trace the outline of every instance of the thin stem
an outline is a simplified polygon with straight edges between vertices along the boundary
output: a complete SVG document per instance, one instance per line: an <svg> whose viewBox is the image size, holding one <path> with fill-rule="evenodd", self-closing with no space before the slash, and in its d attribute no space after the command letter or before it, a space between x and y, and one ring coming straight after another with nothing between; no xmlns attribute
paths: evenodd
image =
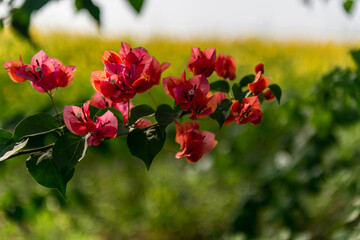
<svg viewBox="0 0 360 240"><path fill-rule="evenodd" d="M156 108L157 108L157 105L155 100L151 93L150 89L148 92L148 93L150 97L152 100L152 101Z"/></svg>
<svg viewBox="0 0 360 240"><path fill-rule="evenodd" d="M55 104L54 99L52 94L48 92L46 92L50 98L54 108L59 124L60 129L62 126L60 115L59 116L58 111ZM64 130L62 129L61 128L61 133L64 134Z"/></svg>
<svg viewBox="0 0 360 240"><path fill-rule="evenodd" d="M54 143L46 146L30 149L22 150L21 150L15 154L8 158L8 159L13 158L17 156L18 156L31 153L37 152L49 149L53 147L54 145Z"/></svg>
<svg viewBox="0 0 360 240"><path fill-rule="evenodd" d="M174 153L176 154L177 152L164 146L163 149L169 152Z"/></svg>
<svg viewBox="0 0 360 240"><path fill-rule="evenodd" d="M127 124L129 124L130 116L130 100L128 100L127 106L128 104L127 111Z"/></svg>

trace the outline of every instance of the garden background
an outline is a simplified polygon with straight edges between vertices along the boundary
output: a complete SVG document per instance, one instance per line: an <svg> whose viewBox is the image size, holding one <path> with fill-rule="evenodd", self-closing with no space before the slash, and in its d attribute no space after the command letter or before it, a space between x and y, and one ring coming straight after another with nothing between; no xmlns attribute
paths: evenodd
<svg viewBox="0 0 360 240"><path fill-rule="evenodd" d="M272 39L268 36L210 37L177 38L169 36L152 36L143 38L133 35L115 36L55 31L46 31L32 26L30 33L33 44L6 27L0 34L2 45L0 49L1 61L17 60L20 53L25 63L41 48L50 56L58 58L66 65L77 65L74 82L66 89L60 89L55 96L58 106L83 103L95 93L89 81L91 72L104 68L100 58L105 50L119 52L121 40L134 47L143 46L161 62L170 62L171 66L162 76L179 76L189 60L191 47L216 48L218 53L223 53L233 56L237 61L237 76L243 76L253 72L253 67L259 62L265 63L265 74L282 87L283 95L280 106L275 101L264 105L264 120L259 126L228 125L219 130L216 121L200 120L203 129L214 132L219 143L213 151L193 165L164 150L156 157L148 172L142 161L132 156L127 148L125 137L102 142L99 147L90 147L87 156L78 164L74 178L69 182L66 202L56 190L50 190L37 184L26 170L25 164L26 156L0 162L0 239L222 239L226 240L259 239L360 239L360 150L360 136L359 107L360 101L359 52L349 50L360 48L358 31L357 38L347 41L336 39L306 40L296 37L290 40ZM44 95L33 90L29 84L16 84L10 80L5 70L0 69L0 128L12 129L23 117L40 112L51 112L51 105ZM158 103L173 104L160 85L151 90ZM172 124L167 131L166 147L178 151L179 147L174 141L176 128ZM151 101L147 93L134 98L134 105ZM353 9L355 18L359 9Z"/></svg>

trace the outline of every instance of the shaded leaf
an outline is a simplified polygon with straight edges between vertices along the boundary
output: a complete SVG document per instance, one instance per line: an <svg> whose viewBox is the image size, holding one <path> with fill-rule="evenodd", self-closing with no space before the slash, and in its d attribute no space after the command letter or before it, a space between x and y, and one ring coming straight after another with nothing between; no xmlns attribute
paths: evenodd
<svg viewBox="0 0 360 240"><path fill-rule="evenodd" d="M228 93L230 89L230 86L228 82L224 80L218 80L220 81L216 81L210 84L210 90L215 91L219 91Z"/></svg>
<svg viewBox="0 0 360 240"><path fill-rule="evenodd" d="M0 161L2 161L12 157L19 151L25 147L28 141L28 139L26 139L19 142L15 142L12 140L1 150L0 155Z"/></svg>
<svg viewBox="0 0 360 240"><path fill-rule="evenodd" d="M352 57L356 64L357 64L358 68L360 68L360 49L358 50L354 50L350 51L350 53Z"/></svg>
<svg viewBox="0 0 360 240"><path fill-rule="evenodd" d="M137 13L140 13L144 2L144 0L128 0L128 1L133 8Z"/></svg>
<svg viewBox="0 0 360 240"><path fill-rule="evenodd" d="M151 107L148 105L144 104L133 107L130 111L129 124L130 125L131 125L135 123L140 119L144 117L148 117L153 115L155 112L155 110Z"/></svg>
<svg viewBox="0 0 360 240"><path fill-rule="evenodd" d="M230 115L231 114L231 110L230 108L232 104L232 101L228 99L224 99L219 103L218 103L217 107L214 113L211 114L210 117L215 120L219 123L219 128L221 128L226 120Z"/></svg>
<svg viewBox="0 0 360 240"><path fill-rule="evenodd" d="M53 148L52 155L55 164L63 176L73 169L81 159L85 156L87 148L87 143L86 145L85 137L79 136L72 134L67 134L60 137L56 142Z"/></svg>
<svg viewBox="0 0 360 240"><path fill-rule="evenodd" d="M255 75L251 74L249 75L247 75L243 77L240 81L240 88L245 87L250 83L252 83L254 81L255 77Z"/></svg>
<svg viewBox="0 0 360 240"><path fill-rule="evenodd" d="M233 83L232 89L235 99L239 101L243 101L241 100L246 96L249 91L248 90L244 92L242 90L240 86L240 84L236 83L234 85Z"/></svg>
<svg viewBox="0 0 360 240"><path fill-rule="evenodd" d="M160 152L163 147L165 141L166 135L164 131L158 126L153 126L147 129L135 129L131 132L129 134L127 138L127 144L129 149L133 156L140 158L145 164L148 170L150 167L155 156Z"/></svg>
<svg viewBox="0 0 360 240"><path fill-rule="evenodd" d="M158 106L155 113L155 118L161 128L166 129L166 127L170 124L176 119L180 117L183 111L180 107L180 109L172 109L171 106L170 106L166 104L162 104Z"/></svg>
<svg viewBox="0 0 360 240"><path fill-rule="evenodd" d="M14 131L14 140L16 141L21 139L25 137L38 135L47 133L59 129L59 124L57 120L54 116L47 114L41 113L26 118L19 122Z"/></svg>
<svg viewBox="0 0 360 240"><path fill-rule="evenodd" d="M273 84L269 85L269 88L271 91L275 96L279 104L280 104L281 97L282 95L282 91L280 87L276 84Z"/></svg>
<svg viewBox="0 0 360 240"><path fill-rule="evenodd" d="M100 9L91 1L93 0L75 0L75 6L78 12L79 11L83 9L86 9L94 19L97 23L99 26L100 24Z"/></svg>
<svg viewBox="0 0 360 240"><path fill-rule="evenodd" d="M0 130L0 151L1 151L5 148L6 148L7 144L8 146L12 140L12 135L9 131L1 129Z"/></svg>
<svg viewBox="0 0 360 240"><path fill-rule="evenodd" d="M343 3L343 7L345 11L349 14L352 12L354 5L354 0L345 0Z"/></svg>
<svg viewBox="0 0 360 240"><path fill-rule="evenodd" d="M12 17L11 18L11 25L14 29L17 32L24 37L28 39L30 39L29 29L31 13L28 11L24 11L23 9L15 8L14 8L11 13Z"/></svg>
<svg viewBox="0 0 360 240"><path fill-rule="evenodd" d="M75 169L73 168L65 174L62 174L59 169L56 165L53 159L52 154L52 149L42 152L38 152L34 153L28 158L26 162L26 166L31 175L34 179L37 182L41 185L48 188L54 188L60 191L64 198L66 197L66 186L68 182L73 176Z"/></svg>

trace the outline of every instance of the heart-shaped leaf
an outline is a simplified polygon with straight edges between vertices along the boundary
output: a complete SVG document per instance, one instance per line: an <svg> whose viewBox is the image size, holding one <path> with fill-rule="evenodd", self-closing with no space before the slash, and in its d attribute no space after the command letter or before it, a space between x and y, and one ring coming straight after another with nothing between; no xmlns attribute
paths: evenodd
<svg viewBox="0 0 360 240"><path fill-rule="evenodd" d="M165 140L166 136L165 131L158 126L153 126L147 129L135 129L128 134L127 140L127 144L129 149L133 156L140 158L145 164L148 170L150 167L155 156L160 152L163 147Z"/></svg>
<svg viewBox="0 0 360 240"><path fill-rule="evenodd" d="M180 107L180 109L172 109L171 106L170 106L166 104L162 104L158 106L156 111L155 114L155 118L161 128L166 129L166 127L170 124L176 119L180 117L183 111Z"/></svg>

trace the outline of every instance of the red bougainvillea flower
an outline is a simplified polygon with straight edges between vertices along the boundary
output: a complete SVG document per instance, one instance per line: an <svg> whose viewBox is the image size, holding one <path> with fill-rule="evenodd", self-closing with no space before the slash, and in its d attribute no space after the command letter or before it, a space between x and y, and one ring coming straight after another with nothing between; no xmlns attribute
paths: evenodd
<svg viewBox="0 0 360 240"><path fill-rule="evenodd" d="M89 105L90 107L90 101L88 101L83 104L83 107L71 106L66 105L64 108L63 116L66 127L73 133L77 135L84 136L88 133L94 131L96 126L96 125L90 118Z"/></svg>
<svg viewBox="0 0 360 240"><path fill-rule="evenodd" d="M151 58L150 62L145 67L143 72L137 78L132 84L132 87L135 88L137 93L141 93L146 91L152 87L152 86L160 84L160 80L162 72L167 69L170 65L169 63L164 63L160 64L155 58Z"/></svg>
<svg viewBox="0 0 360 240"><path fill-rule="evenodd" d="M202 93L201 96L206 96L210 90L210 86L208 80L202 75L197 75L193 77L186 81L186 75L185 70L179 78L175 77L168 77L163 79L163 84L164 90L167 94L167 95L176 100L176 105L180 104L180 107L185 110L189 110L194 100L195 95L196 95L200 92Z"/></svg>
<svg viewBox="0 0 360 240"><path fill-rule="evenodd" d="M192 47L190 60L189 61L187 65L188 70L191 72L195 75L203 74L205 77L209 77L213 73L215 69L216 59L216 49L206 49L203 51L200 50L200 48Z"/></svg>
<svg viewBox="0 0 360 240"><path fill-rule="evenodd" d="M65 105L63 116L66 127L73 133L77 135L84 136L89 133L91 134L87 140L88 146L93 145L97 146L103 140L107 137L112 138L116 137L117 132L118 122L116 118L112 112L108 111L100 117L97 117L95 124L90 118L90 111L89 113L90 100L84 103L83 107L71 106Z"/></svg>
<svg viewBox="0 0 360 240"><path fill-rule="evenodd" d="M104 64L110 63L121 64L123 63L119 55L116 53L112 51L105 51L103 57L102 55L101 59Z"/></svg>
<svg viewBox="0 0 360 240"><path fill-rule="evenodd" d="M128 70L124 67L120 65L113 69L110 67L114 66L110 64L106 64L107 71L98 71L92 72L90 80L93 87L96 91L100 93L105 97L116 103L127 103L129 99L133 98L136 93L135 89L130 86L129 83L130 79ZM117 73L111 74L112 70L113 70Z"/></svg>
<svg viewBox="0 0 360 240"><path fill-rule="evenodd" d="M209 92L206 96L205 96L202 91L197 91L195 95L194 96L193 101L191 107L192 112L190 118L192 120L196 120L198 116L199 118L204 117L209 115L215 111L217 107L216 96Z"/></svg>
<svg viewBox="0 0 360 240"><path fill-rule="evenodd" d="M273 101L273 99L274 101L276 97L275 96L270 89L267 89L264 93L265 100L269 102Z"/></svg>
<svg viewBox="0 0 360 240"><path fill-rule="evenodd" d="M107 98L111 98L112 101L123 103L134 97L136 93L141 93L146 91L155 85L159 84L162 72L169 67L170 63L164 63L160 64L155 58L151 58L146 49L141 47L132 49L129 44L122 42L119 54L111 51L105 51L101 59L105 66L105 70L101 71L93 72L91 79L91 81L95 90L101 93Z"/></svg>
<svg viewBox="0 0 360 240"><path fill-rule="evenodd" d="M180 144L182 151L176 154L176 158L185 157L187 161L193 163L198 161L204 154L208 153L216 146L217 142L215 139L215 134L207 131L201 131L198 123L194 122L186 122L182 124L175 120L176 126L177 131L175 141Z"/></svg>
<svg viewBox="0 0 360 240"><path fill-rule="evenodd" d="M234 58L230 56L225 55L221 53L220 53L217 59L215 67L215 70L218 76L223 78L227 80L234 80L236 77L236 63Z"/></svg>
<svg viewBox="0 0 360 240"><path fill-rule="evenodd" d="M256 95L260 94L263 90L269 86L269 79L270 78L261 76L261 71L259 71L256 76L254 82L249 84L248 85L249 90L255 95Z"/></svg>
<svg viewBox="0 0 360 240"><path fill-rule="evenodd" d="M124 120L124 124L127 124L128 118L128 106L130 106L130 110L133 106L133 105L131 102L122 104L116 103L106 98L101 94L97 92L94 92L96 93L92 96L90 104L95 107L100 108L112 107L117 109L122 113Z"/></svg>
<svg viewBox="0 0 360 240"><path fill-rule="evenodd" d="M17 82L22 82L26 81L26 79L17 75L16 73L19 69L25 65L22 61L21 56L20 57L20 61L9 61L4 63L4 67L5 69L8 73L12 81Z"/></svg>
<svg viewBox="0 0 360 240"><path fill-rule="evenodd" d="M65 87L71 84L73 80L73 72L77 69L73 66L66 66L62 64L59 60L55 58L51 58L42 50L33 56L30 64L24 64L20 58L20 62L16 61L5 62L4 66L10 77L14 82L24 82L25 80L29 80L34 88L36 90L40 92L48 92L56 88L61 87Z"/></svg>
<svg viewBox="0 0 360 240"><path fill-rule="evenodd" d="M255 125L259 124L262 120L263 112L262 114L261 109L260 102L257 96L253 96L251 97L243 98L241 103L238 101L234 101L231 107L232 114L234 117L235 122L239 124L244 124L249 122Z"/></svg>
<svg viewBox="0 0 360 240"><path fill-rule="evenodd" d="M254 69L256 74L259 72L261 72L261 74L264 74L264 64L262 63L258 63L255 67Z"/></svg>
<svg viewBox="0 0 360 240"><path fill-rule="evenodd" d="M90 147L91 145L98 146L101 140L102 142L106 137L111 138L115 138L117 134L118 123L117 119L112 112L108 110L107 112L100 117L97 117L95 129L88 138L87 143Z"/></svg>

